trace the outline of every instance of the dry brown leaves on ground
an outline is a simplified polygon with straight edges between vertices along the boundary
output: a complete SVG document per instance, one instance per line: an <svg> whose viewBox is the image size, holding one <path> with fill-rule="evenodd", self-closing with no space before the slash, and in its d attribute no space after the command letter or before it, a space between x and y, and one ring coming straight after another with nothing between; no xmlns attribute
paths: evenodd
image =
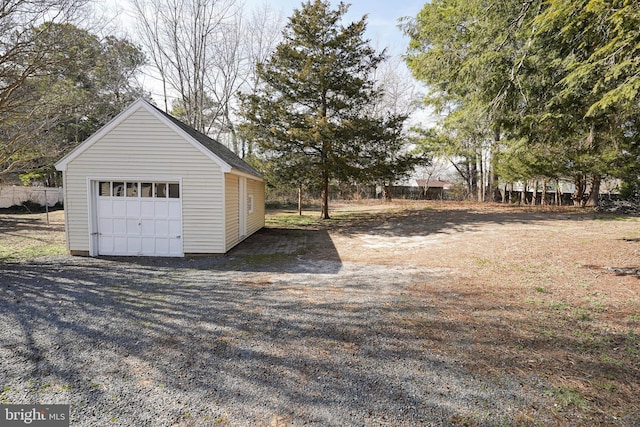
<svg viewBox="0 0 640 427"><path fill-rule="evenodd" d="M416 281L412 288L416 298L427 297L434 301L431 312L416 310L406 320L434 351L465 353L457 355L480 373L499 375L505 372L548 379L555 387L547 392L557 403L558 422L565 424L578 414L604 426L619 418L625 426L640 421L640 405L637 398L640 388L640 218L572 208L524 207L487 204L421 202L396 202L384 204L365 203L337 205L332 220L318 223L317 228L326 230L330 240L314 242L308 256L397 268L417 267L444 273Z"/></svg>

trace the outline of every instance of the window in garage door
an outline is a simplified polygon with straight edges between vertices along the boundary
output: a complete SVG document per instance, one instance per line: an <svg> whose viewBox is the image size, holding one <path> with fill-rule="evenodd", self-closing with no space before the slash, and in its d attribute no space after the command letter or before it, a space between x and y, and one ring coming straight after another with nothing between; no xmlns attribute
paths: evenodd
<svg viewBox="0 0 640 427"><path fill-rule="evenodd" d="M105 181L98 182L97 212L98 226L98 254L103 255L182 256L182 251L182 212L179 183L169 182Z"/></svg>

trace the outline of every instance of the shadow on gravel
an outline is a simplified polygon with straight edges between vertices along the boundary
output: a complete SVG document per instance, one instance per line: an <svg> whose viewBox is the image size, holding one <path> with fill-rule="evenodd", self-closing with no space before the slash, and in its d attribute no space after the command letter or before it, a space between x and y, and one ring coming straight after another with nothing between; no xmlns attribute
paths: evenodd
<svg viewBox="0 0 640 427"><path fill-rule="evenodd" d="M317 274L338 274L343 266L338 252L327 230L309 230L274 228L263 228L236 246L231 251L224 255L190 256L183 258L143 257L98 257L100 259L124 265L157 268L169 268L179 270L185 269L252 272L266 272ZM308 258L317 259L309 263Z"/></svg>
<svg viewBox="0 0 640 427"><path fill-rule="evenodd" d="M405 209L400 212L388 212L371 214L367 212L349 214L347 218L326 222L326 227L347 235L364 234L397 237L405 237L424 236L443 233L451 234L461 232L474 232L478 231L487 224L503 225L514 224L532 224L538 222L542 222L571 219L578 221L585 219L593 219L594 214L572 209L542 211L538 209L530 211L525 208L506 208L502 205L501 210L453 209L449 208L445 209L432 208L420 209ZM598 216L606 217L606 214L598 214Z"/></svg>
<svg viewBox="0 0 640 427"><path fill-rule="evenodd" d="M587 357L581 353L618 348L638 352L637 338L612 331L590 348L596 335L585 321L576 330L572 316L558 329L554 307L536 307L541 316L548 315L551 334L541 334L537 324L524 325L503 301L481 307L478 292L452 293L443 278L441 287L431 285L437 280L427 270L342 264L327 227L317 230L263 230L225 256L179 259L149 258L59 258L52 261L0 265L0 403L72 403L72 425L273 425L277 424L354 425L590 425L586 411L573 404L558 407L548 393L572 392L572 388L553 390L548 382L533 375L530 367L549 362L550 372L568 372L570 378L597 371L630 389L612 391L604 396L637 391L638 367L627 368L605 358ZM565 218L568 214L448 212L424 210L330 223L331 231L404 236L473 231L479 223L526 223ZM640 412L637 407L626 409L632 418ZM585 403L597 407L599 396Z"/></svg>
<svg viewBox="0 0 640 427"><path fill-rule="evenodd" d="M376 280L362 279L366 270L342 270L340 274L259 273L118 262L109 259L74 259L66 263L0 264L0 384L5 384L1 400L12 403L72 403L72 425L206 425L229 422L234 425L267 425L278 419L291 424L358 425L449 425L471 423L494 425L523 416L534 407L544 407L525 378L476 377L462 363L427 344L437 337L447 337L445 345L460 350L469 346L464 324L431 321L439 309L428 295L413 295L408 285L415 279L411 272L379 272ZM421 272L420 280L430 280Z"/></svg>
<svg viewBox="0 0 640 427"><path fill-rule="evenodd" d="M0 233L5 234L12 234L24 231L28 231L32 232L36 231L51 232L55 231L64 232L64 222L48 224L40 218L25 215L24 217L13 215L10 217L0 217Z"/></svg>

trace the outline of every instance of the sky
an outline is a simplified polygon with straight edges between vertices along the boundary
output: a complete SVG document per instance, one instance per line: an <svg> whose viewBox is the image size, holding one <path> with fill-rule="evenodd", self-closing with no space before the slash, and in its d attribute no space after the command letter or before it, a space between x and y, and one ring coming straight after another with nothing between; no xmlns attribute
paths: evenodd
<svg viewBox="0 0 640 427"><path fill-rule="evenodd" d="M372 47L379 51L386 48L388 56L400 56L406 52L409 41L398 27L398 20L403 17L415 17L428 0L342 0L350 6L347 13L343 18L342 25L359 20L366 14L367 29L365 36L369 40ZM122 36L133 37L135 24L129 0L116 0L112 2L105 2L102 6L108 16L112 16L115 33ZM300 9L304 0L238 0L238 3L244 4L243 8L248 14L252 9L262 7L266 4L275 11L280 12L284 18L283 23L293 14L294 9ZM146 89L151 91L156 102L160 105L162 89L155 73L150 70L142 76L142 82ZM332 9L336 9L341 0L329 0Z"/></svg>
<svg viewBox="0 0 640 427"><path fill-rule="evenodd" d="M425 4L426 0L345 0L345 4L350 4L349 10L344 19L345 23L356 21L367 15L367 36L371 41L372 46L382 49L388 46L390 53L401 54L405 52L408 44L408 38L404 37L401 30L397 27L399 18L407 16L415 17ZM292 15L294 9L299 9L303 1L299 0L245 0L246 6L250 8L266 3L277 10L281 10L287 18ZM339 0L329 0L334 9L339 5Z"/></svg>

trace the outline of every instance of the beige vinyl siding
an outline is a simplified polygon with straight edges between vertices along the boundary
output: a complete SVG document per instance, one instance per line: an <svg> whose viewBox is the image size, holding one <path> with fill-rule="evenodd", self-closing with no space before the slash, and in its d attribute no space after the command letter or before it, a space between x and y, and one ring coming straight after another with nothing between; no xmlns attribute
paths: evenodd
<svg viewBox="0 0 640 427"><path fill-rule="evenodd" d="M238 176L230 174L225 174L225 203L226 215L225 213L226 231L225 237L226 243L226 251L229 251L231 248L239 243L239 202L238 198L239 180Z"/></svg>
<svg viewBox="0 0 640 427"><path fill-rule="evenodd" d="M247 233L249 236L265 226L265 189L264 182L248 179L247 182L247 196L253 196L253 213L248 214L247 219Z"/></svg>
<svg viewBox="0 0 640 427"><path fill-rule="evenodd" d="M69 162L66 173L66 209L68 217L68 243L70 251L88 251L90 243L89 233L88 188L87 177L109 179L144 179L181 178L183 238L183 253L224 253L223 192L223 174L220 167L172 129L144 108L140 108L77 157Z"/></svg>

